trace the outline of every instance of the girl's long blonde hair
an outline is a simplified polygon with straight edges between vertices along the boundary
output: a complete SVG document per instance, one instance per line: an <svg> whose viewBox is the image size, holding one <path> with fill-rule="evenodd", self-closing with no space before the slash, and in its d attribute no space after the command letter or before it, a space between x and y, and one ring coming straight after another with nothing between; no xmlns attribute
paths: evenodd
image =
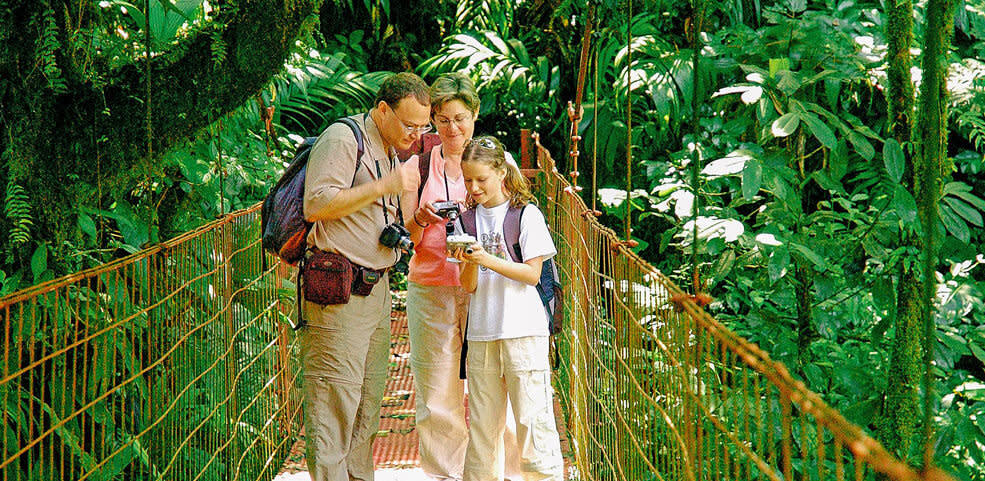
<svg viewBox="0 0 985 481"><path fill-rule="evenodd" d="M492 136L480 136L467 141L462 158L462 163L476 162L484 164L493 170L505 170L504 187L511 206L519 208L529 203L537 203L530 190L530 185L517 166L506 161L505 149L499 140ZM467 206L472 209L477 204L470 194L466 200Z"/></svg>

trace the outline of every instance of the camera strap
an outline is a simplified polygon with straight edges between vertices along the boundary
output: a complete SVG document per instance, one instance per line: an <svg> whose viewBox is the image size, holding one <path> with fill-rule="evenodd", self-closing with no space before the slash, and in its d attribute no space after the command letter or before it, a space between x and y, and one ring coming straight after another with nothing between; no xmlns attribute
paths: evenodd
<svg viewBox="0 0 985 481"><path fill-rule="evenodd" d="M387 213L387 202L388 196L384 196L382 200L382 208L384 219L384 225L390 225L389 217ZM383 178L383 176L379 160L374 157L376 172L376 176L375 180ZM396 206L397 214L400 224L404 223L399 201L394 204ZM390 167L392 171L395 167L395 162L394 158L390 157ZM367 112L363 114L363 122L365 126L369 113ZM386 152L383 154L387 155L390 153ZM370 171L370 177L372 177L372 173Z"/></svg>
<svg viewBox="0 0 985 481"><path fill-rule="evenodd" d="M451 201L449 188L447 176L447 170L443 169L442 175L443 174L444 185L446 193L446 201Z"/></svg>

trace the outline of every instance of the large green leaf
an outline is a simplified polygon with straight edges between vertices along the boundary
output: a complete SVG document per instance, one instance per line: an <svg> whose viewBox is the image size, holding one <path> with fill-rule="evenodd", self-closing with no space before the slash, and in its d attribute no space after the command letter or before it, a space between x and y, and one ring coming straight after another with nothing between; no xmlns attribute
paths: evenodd
<svg viewBox="0 0 985 481"><path fill-rule="evenodd" d="M828 175L834 180L841 180L847 172L848 168L848 155L847 144L844 139L840 139L836 148L832 150L828 160Z"/></svg>
<svg viewBox="0 0 985 481"><path fill-rule="evenodd" d="M87 214L83 212L79 212L77 220L77 223L81 231L89 236L92 240L96 240L97 236L97 229L92 217Z"/></svg>
<svg viewBox="0 0 985 481"><path fill-rule="evenodd" d="M742 171L742 181L741 186L743 198L747 200L752 200L759 191L762 183L762 167L759 161L755 159L747 159Z"/></svg>
<svg viewBox="0 0 985 481"><path fill-rule="evenodd" d="M944 186L943 193L945 196L949 195L953 195L961 199L970 204L979 211L985 212L985 200L971 193L972 187L962 182L949 182Z"/></svg>
<svg viewBox="0 0 985 481"><path fill-rule="evenodd" d="M916 221L917 213L917 207L914 199L907 189L898 184L894 192L893 206L897 214L901 220L907 223L911 223Z"/></svg>
<svg viewBox="0 0 985 481"><path fill-rule="evenodd" d="M871 143L861 134L851 129L847 134L848 139L858 153L866 160L872 160L875 154L875 150Z"/></svg>
<svg viewBox="0 0 985 481"><path fill-rule="evenodd" d="M983 227L983 219L981 213L971 206L958 198L949 196L944 198L944 203L952 209L954 213L955 213L973 225L980 227Z"/></svg>
<svg viewBox="0 0 985 481"><path fill-rule="evenodd" d="M41 243L35 250L31 258L31 271L36 282L40 279L41 275L47 270L48 264L48 253L47 244Z"/></svg>
<svg viewBox="0 0 985 481"><path fill-rule="evenodd" d="M776 248L770 256L769 262L767 268L768 274L771 282L774 282L786 275L790 261L790 256L788 248L785 246L781 246Z"/></svg>
<svg viewBox="0 0 985 481"><path fill-rule="evenodd" d="M837 147L837 140L832 130L818 117L814 114L809 112L802 112L800 115L802 119L808 126L812 133L818 140L823 145L829 149L833 149Z"/></svg>
<svg viewBox="0 0 985 481"><path fill-rule="evenodd" d="M883 158L886 169L890 177L894 183L900 183L903 176L905 166L904 153L899 143L893 137L885 140L883 151Z"/></svg>
<svg viewBox="0 0 985 481"><path fill-rule="evenodd" d="M940 209L940 218L948 232L949 232L958 239L966 243L970 241L970 230L966 222L961 217L954 213L950 207L946 205L942 205Z"/></svg>
<svg viewBox="0 0 985 481"><path fill-rule="evenodd" d="M824 258L805 245L790 242L790 247L809 261L822 271L827 270L830 266Z"/></svg>
<svg viewBox="0 0 985 481"><path fill-rule="evenodd" d="M774 121L771 126L771 133L776 137L785 137L794 133L799 125L800 119L800 115L794 112L790 112L783 115Z"/></svg>

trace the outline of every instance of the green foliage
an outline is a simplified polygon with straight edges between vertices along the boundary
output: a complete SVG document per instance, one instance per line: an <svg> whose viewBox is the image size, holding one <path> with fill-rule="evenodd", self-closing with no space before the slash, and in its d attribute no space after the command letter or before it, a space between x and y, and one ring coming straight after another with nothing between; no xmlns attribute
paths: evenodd
<svg viewBox="0 0 985 481"><path fill-rule="evenodd" d="M513 2L506 0L489 0L481 2L457 2L457 9L455 17L455 28L459 31L488 31L493 32L500 37L509 37L516 7Z"/></svg>
<svg viewBox="0 0 985 481"><path fill-rule="evenodd" d="M419 68L421 75L430 78L446 72L462 71L471 76L479 93L481 102L479 118L484 131L490 130L487 125L492 125L492 133L504 139L515 149L515 133L518 128L527 128L545 135L557 133L560 126L554 120L560 108L558 93L561 75L558 66L551 66L545 56L534 57L529 54L521 40L513 38L505 39L493 31L477 32L463 32L449 37L439 54L423 62Z"/></svg>
<svg viewBox="0 0 985 481"><path fill-rule="evenodd" d="M47 82L47 87L57 94L66 92L66 84L61 71L57 63L56 52L61 48L57 37L58 33L58 27L54 19L55 11L46 3L46 8L39 13L41 17L40 22L42 31L37 40L37 52L36 57L42 66L42 72Z"/></svg>
<svg viewBox="0 0 985 481"><path fill-rule="evenodd" d="M262 92L263 103L274 107L273 123L283 130L304 136L316 135L338 118L371 108L379 86L389 73L385 72L362 73L347 66L348 55L337 53L324 58L314 49L305 56L296 53L284 73L275 76L272 87Z"/></svg>
<svg viewBox="0 0 985 481"><path fill-rule="evenodd" d="M26 243L30 240L30 230L33 224L31 213L31 208L28 196L25 190L12 179L9 179L6 188L4 214L11 227L8 234L9 240L9 247L15 249Z"/></svg>

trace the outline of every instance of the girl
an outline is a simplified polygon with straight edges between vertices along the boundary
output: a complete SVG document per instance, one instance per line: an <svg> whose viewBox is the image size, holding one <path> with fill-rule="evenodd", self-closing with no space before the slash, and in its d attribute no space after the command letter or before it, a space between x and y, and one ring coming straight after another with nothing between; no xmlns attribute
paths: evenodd
<svg viewBox="0 0 985 481"><path fill-rule="evenodd" d="M524 479L547 479L560 481L563 476L563 464L554 416L548 352L548 319L536 289L543 261L557 254L542 213L535 205L528 205L533 199L526 181L517 168L508 164L502 144L494 137L477 137L467 144L462 157L462 169L468 194L468 206L476 210L476 235L478 242L468 249L459 249L452 254L463 263L460 278L462 287L472 294L466 336L469 346L466 360L470 411L469 443L466 454L464 480L469 481L502 480L504 459L503 435L508 398L516 420L521 469ZM503 223L510 206L525 209L521 219L519 241L524 263L511 262L504 240Z"/></svg>

